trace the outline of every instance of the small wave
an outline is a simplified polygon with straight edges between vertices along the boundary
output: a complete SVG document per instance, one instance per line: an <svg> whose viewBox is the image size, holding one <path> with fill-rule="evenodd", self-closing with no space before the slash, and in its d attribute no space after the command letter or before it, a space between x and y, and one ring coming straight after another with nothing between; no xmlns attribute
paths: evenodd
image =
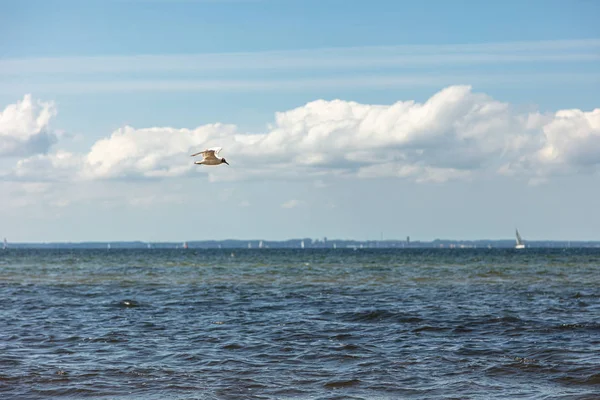
<svg viewBox="0 0 600 400"><path fill-rule="evenodd" d="M98 337L88 337L82 340L84 342L97 343L119 343L128 341L127 335L119 332L110 332L106 334Z"/></svg>
<svg viewBox="0 0 600 400"><path fill-rule="evenodd" d="M600 373L596 373L586 376L568 376L570 375L563 376L557 379L558 382L569 385L600 385Z"/></svg>
<svg viewBox="0 0 600 400"><path fill-rule="evenodd" d="M419 333L420 332L442 332L450 330L450 328L446 327L439 326L423 325L413 329L413 332Z"/></svg>
<svg viewBox="0 0 600 400"><path fill-rule="evenodd" d="M581 330L600 331L600 323L564 323L555 327L556 330Z"/></svg>
<svg viewBox="0 0 600 400"><path fill-rule="evenodd" d="M229 344L223 345L222 348L226 350L236 350L241 349L245 346L243 346L237 343L231 343Z"/></svg>
<svg viewBox="0 0 600 400"><path fill-rule="evenodd" d="M77 387L66 387L64 388L42 389L32 389L32 393L34 393L42 396L42 398L71 397L83 397L90 396L99 394L97 390Z"/></svg>
<svg viewBox="0 0 600 400"><path fill-rule="evenodd" d="M413 315L400 312L396 312L387 310L367 310L363 311L349 312L337 314L338 318L348 322L357 322L361 323L365 322L378 323L417 323L422 321L422 319Z"/></svg>
<svg viewBox="0 0 600 400"><path fill-rule="evenodd" d="M120 301L118 304L118 306L122 307L127 308L139 307L140 306L139 302L138 302L134 300L127 299Z"/></svg>
<svg viewBox="0 0 600 400"><path fill-rule="evenodd" d="M353 337L353 335L348 333L342 333L332 336L331 339L332 339L340 341L352 339Z"/></svg>
<svg viewBox="0 0 600 400"><path fill-rule="evenodd" d="M355 344L344 344L340 346L333 349L339 351L361 351L365 350L363 347Z"/></svg>
<svg viewBox="0 0 600 400"><path fill-rule="evenodd" d="M358 385L362 382L358 379L350 379L352 380L332 381L328 382L324 384L324 387L328 389L337 389L349 387L353 387Z"/></svg>

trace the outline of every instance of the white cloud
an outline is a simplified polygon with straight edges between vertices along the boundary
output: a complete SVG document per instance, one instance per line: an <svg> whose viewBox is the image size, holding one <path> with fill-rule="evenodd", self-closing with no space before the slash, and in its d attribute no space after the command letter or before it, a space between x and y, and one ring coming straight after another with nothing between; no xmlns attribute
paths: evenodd
<svg viewBox="0 0 600 400"><path fill-rule="evenodd" d="M90 151L84 158L82 175L87 179L139 176L151 178L169 177L183 175L196 167L189 156L198 144L204 144L232 134L234 127L218 124L214 124L197 128L193 130L168 128L157 128L137 129L126 127L115 131L110 137L100 140L93 145Z"/></svg>
<svg viewBox="0 0 600 400"><path fill-rule="evenodd" d="M98 141L84 154L75 154L59 150L46 154L38 154L19 161L3 178L36 181L53 180L170 179L190 175L207 176L208 182L259 179L307 179L317 182L317 187L334 178L373 178L392 177L420 182L444 182L452 180L487 178L495 174L509 175L538 182L557 174L595 173L600 165L600 111L561 110L551 114L536 112L520 112L507 103L500 102L483 93L473 92L470 86L450 86L435 94L425 102L402 101L389 105L374 105L338 100L317 100L291 110L276 113L274 121L263 134L250 134L239 131L235 126L216 123L191 129L167 127L141 128L125 127ZM190 153L212 146L223 146L222 156L231 164L212 167L194 165ZM33 114L28 114L31 120L39 118ZM28 126L34 122L25 120L23 124Z"/></svg>
<svg viewBox="0 0 600 400"><path fill-rule="evenodd" d="M403 165L395 163L387 163L385 164L368 166L360 168L357 175L361 178L373 178L392 177L412 179L418 183L423 183L427 182L434 183L439 183L457 179L466 180L472 177L475 171L467 170L461 170L453 168L438 168L425 166L411 165Z"/></svg>
<svg viewBox="0 0 600 400"><path fill-rule="evenodd" d="M303 202L299 200L293 199L291 200L290 200L281 204L281 207L287 209L297 208L298 207L303 204Z"/></svg>
<svg viewBox="0 0 600 400"><path fill-rule="evenodd" d="M56 114L56 110L53 103L49 102L40 102L34 103L30 94L24 96L23 100L19 101L15 104L8 105L3 111L0 111L0 157L5 157L24 156L47 152L51 145L55 143L57 136L48 129L49 122Z"/></svg>
<svg viewBox="0 0 600 400"><path fill-rule="evenodd" d="M20 180L45 181L67 181L77 179L79 175L79 169L82 167L83 156L60 150L47 154L38 154L18 161L14 170L14 177Z"/></svg>
<svg viewBox="0 0 600 400"><path fill-rule="evenodd" d="M506 175L531 175L531 183L543 183L550 177L556 175L565 175L595 173L600 170L600 107L589 112L578 110L561 110L542 121L541 126L541 132L535 139L536 146L531 146L512 162L500 166L500 172Z"/></svg>
<svg viewBox="0 0 600 400"><path fill-rule="evenodd" d="M583 112L579 110L564 110L557 112L551 122L544 126L544 145L537 155L538 159L541 163L570 165L578 167L596 166L600 165L600 107L591 112Z"/></svg>

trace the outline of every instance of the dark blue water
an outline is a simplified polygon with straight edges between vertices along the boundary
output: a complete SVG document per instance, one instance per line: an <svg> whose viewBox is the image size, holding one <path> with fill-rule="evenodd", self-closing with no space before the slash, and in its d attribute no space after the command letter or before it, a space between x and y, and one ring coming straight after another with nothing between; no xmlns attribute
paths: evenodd
<svg viewBox="0 0 600 400"><path fill-rule="evenodd" d="M100 398L117 399L600 399L600 249L537 250L273 250L147 250L8 250L0 253L0 399Z"/></svg>

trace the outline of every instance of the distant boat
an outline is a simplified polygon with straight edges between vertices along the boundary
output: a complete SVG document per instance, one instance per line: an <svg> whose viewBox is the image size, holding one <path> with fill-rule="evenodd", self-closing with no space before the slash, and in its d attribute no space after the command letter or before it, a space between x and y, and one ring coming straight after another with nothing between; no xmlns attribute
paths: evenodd
<svg viewBox="0 0 600 400"><path fill-rule="evenodd" d="M188 245L187 242L184 242L183 244L183 248L186 249L188 249Z"/></svg>
<svg viewBox="0 0 600 400"><path fill-rule="evenodd" d="M516 232L516 242L515 249L521 249L525 248L525 245L517 229Z"/></svg>
<svg viewBox="0 0 600 400"><path fill-rule="evenodd" d="M305 244L303 239L301 242L301 248L304 249L305 248Z"/></svg>
<svg viewBox="0 0 600 400"><path fill-rule="evenodd" d="M7 241L6 237L5 239L4 237L3 244L3 250L6 250L8 246Z"/></svg>

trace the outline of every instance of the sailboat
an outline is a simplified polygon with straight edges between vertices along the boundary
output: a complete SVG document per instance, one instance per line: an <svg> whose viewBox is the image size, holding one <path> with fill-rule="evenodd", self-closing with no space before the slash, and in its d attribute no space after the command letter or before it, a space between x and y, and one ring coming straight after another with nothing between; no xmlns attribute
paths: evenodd
<svg viewBox="0 0 600 400"><path fill-rule="evenodd" d="M519 233L518 228L516 231L516 242L515 249L521 249L525 248L525 245Z"/></svg>
<svg viewBox="0 0 600 400"><path fill-rule="evenodd" d="M3 246L3 250L6 250L8 246L7 241L6 237L5 239L4 237Z"/></svg>

